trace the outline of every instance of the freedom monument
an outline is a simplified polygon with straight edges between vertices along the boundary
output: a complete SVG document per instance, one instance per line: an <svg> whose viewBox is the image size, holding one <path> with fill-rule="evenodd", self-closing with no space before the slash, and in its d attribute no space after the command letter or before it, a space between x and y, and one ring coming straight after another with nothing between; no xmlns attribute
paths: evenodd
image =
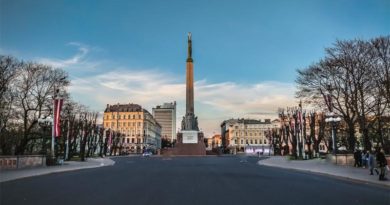
<svg viewBox="0 0 390 205"><path fill-rule="evenodd" d="M171 154L176 155L206 155L206 151L204 141L204 137L203 132L199 131L198 123L198 119L195 115L194 108L194 80L193 71L192 46L192 38L191 33L188 33L188 56L186 62L186 112L181 124L181 130L177 134L177 140Z"/></svg>

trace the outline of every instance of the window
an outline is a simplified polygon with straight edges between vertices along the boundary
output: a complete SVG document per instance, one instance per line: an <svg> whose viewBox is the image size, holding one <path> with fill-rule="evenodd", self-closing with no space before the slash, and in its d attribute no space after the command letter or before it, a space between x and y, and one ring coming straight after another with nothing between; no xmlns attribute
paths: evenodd
<svg viewBox="0 0 390 205"><path fill-rule="evenodd" d="M141 124L142 123L138 122L138 126L141 126Z"/></svg>
<svg viewBox="0 0 390 205"><path fill-rule="evenodd" d="M253 144L253 140L250 140L250 144Z"/></svg>
<svg viewBox="0 0 390 205"><path fill-rule="evenodd" d="M131 142L134 143L135 141L134 137L133 139L132 137Z"/></svg>
<svg viewBox="0 0 390 205"><path fill-rule="evenodd" d="M134 121L133 124L134 128L136 124Z"/></svg>
<svg viewBox="0 0 390 205"><path fill-rule="evenodd" d="M125 143L125 138L122 138L122 143Z"/></svg>
<svg viewBox="0 0 390 205"><path fill-rule="evenodd" d="M130 139L128 137L127 139L127 143L129 143Z"/></svg>
<svg viewBox="0 0 390 205"><path fill-rule="evenodd" d="M139 119L141 119L141 115L139 115Z"/></svg>
<svg viewBox="0 0 390 205"><path fill-rule="evenodd" d="M121 117L118 113L118 119L121 119Z"/></svg>
<svg viewBox="0 0 390 205"><path fill-rule="evenodd" d="M128 118L129 119L131 119L131 115L129 113Z"/></svg>
<svg viewBox="0 0 390 205"><path fill-rule="evenodd" d="M108 121L107 123L106 121L106 127L110 126L109 125Z"/></svg>
<svg viewBox="0 0 390 205"><path fill-rule="evenodd" d="M241 138L241 144L243 144L243 140Z"/></svg>
<svg viewBox="0 0 390 205"><path fill-rule="evenodd" d="M123 119L126 119L126 115L123 115Z"/></svg>
<svg viewBox="0 0 390 205"><path fill-rule="evenodd" d="M255 139L255 144L257 144L257 139Z"/></svg>
<svg viewBox="0 0 390 205"><path fill-rule="evenodd" d="M133 115L133 119L135 119L135 115Z"/></svg>

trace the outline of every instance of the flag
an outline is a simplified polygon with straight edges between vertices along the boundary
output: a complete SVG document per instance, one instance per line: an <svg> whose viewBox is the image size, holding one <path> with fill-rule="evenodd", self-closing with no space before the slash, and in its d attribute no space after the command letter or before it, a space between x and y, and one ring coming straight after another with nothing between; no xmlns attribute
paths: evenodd
<svg viewBox="0 0 390 205"><path fill-rule="evenodd" d="M332 112L333 110L333 106L332 97L329 93L328 95L324 96L325 97L326 105L328 106L329 112Z"/></svg>
<svg viewBox="0 0 390 205"><path fill-rule="evenodd" d="M302 110L301 108L298 112L298 131L299 133L302 129Z"/></svg>
<svg viewBox="0 0 390 205"><path fill-rule="evenodd" d="M112 132L113 131L109 130L110 133L109 134L108 147L112 146L111 145L112 139Z"/></svg>
<svg viewBox="0 0 390 205"><path fill-rule="evenodd" d="M56 137L60 137L60 115L62 107L63 101L63 99L55 99L54 102L54 136Z"/></svg>

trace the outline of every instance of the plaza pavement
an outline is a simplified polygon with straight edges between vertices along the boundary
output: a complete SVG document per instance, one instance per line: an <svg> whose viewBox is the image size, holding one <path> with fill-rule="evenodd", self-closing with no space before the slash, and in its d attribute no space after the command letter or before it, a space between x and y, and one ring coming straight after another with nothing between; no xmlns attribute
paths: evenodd
<svg viewBox="0 0 390 205"><path fill-rule="evenodd" d="M350 166L345 166L335 165L325 159L299 160L288 160L287 158L279 156L272 156L258 161L258 165L303 171L331 176L346 180L350 180L369 184L373 184L390 187L390 180L384 181L378 181L378 175L369 175L369 170L364 168L357 168ZM86 162L70 161L66 161L63 165L34 168L15 170L2 170L0 173L0 182L8 181L22 178L43 175L53 173L100 167L105 166L110 166L115 164L115 161L108 158L88 158ZM389 178L389 174L387 174L387 178Z"/></svg>
<svg viewBox="0 0 390 205"><path fill-rule="evenodd" d="M308 172L326 175L336 177L340 179L355 181L364 183L368 184L372 184L390 187L389 173L385 176L389 179L385 181L378 181L379 176L374 171L374 175L369 175L369 170L366 168L359 168L348 166L336 165L325 159L299 160L289 160L285 157L279 156L271 156L271 157L258 161L259 166L260 165L288 169Z"/></svg>
<svg viewBox="0 0 390 205"><path fill-rule="evenodd" d="M97 168L97 167L110 166L115 164L115 162L108 158L88 158L85 162L77 161L67 161L62 165L52 166L38 167L25 169L9 170L0 170L0 182L3 182L22 178L43 175L53 173L70 171L82 169Z"/></svg>

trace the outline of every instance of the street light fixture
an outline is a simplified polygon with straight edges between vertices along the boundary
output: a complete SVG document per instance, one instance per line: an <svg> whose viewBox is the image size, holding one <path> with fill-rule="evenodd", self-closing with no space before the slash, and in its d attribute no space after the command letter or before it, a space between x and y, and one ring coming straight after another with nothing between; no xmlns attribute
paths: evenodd
<svg viewBox="0 0 390 205"><path fill-rule="evenodd" d="M332 154L335 155L336 153L336 128L337 124L341 121L341 118L334 113L332 112L331 112L327 114L327 119L326 117L325 122L327 122L331 123L332 129L332 148L333 146Z"/></svg>
<svg viewBox="0 0 390 205"><path fill-rule="evenodd" d="M46 116L48 117L40 118L38 120L38 124L42 126L52 126L53 124L53 118L49 116ZM54 157L54 143L53 145L54 140L52 139L54 139L54 135L52 135L51 146L51 155L54 160L55 155Z"/></svg>

